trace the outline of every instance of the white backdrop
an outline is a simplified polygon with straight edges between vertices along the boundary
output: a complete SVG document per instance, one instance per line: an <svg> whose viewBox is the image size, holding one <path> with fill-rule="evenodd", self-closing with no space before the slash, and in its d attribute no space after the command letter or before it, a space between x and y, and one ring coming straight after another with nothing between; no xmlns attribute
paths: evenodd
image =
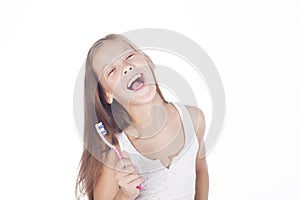
<svg viewBox="0 0 300 200"><path fill-rule="evenodd" d="M1 199L74 199L74 191L77 167L83 149L74 125L72 112L73 92L76 77L90 46L99 38L109 33L120 33L139 28L160 28L169 29L183 34L195 41L206 51L216 65L224 84L226 97L226 120L222 135L215 148L208 156L210 180L210 200L221 199L235 200L246 199L271 199L275 200L290 199L300 199L299 122L300 106L299 56L300 48L300 4L297 0L209 1L164 1L160 0L144 1L133 0L127 1L17 1L0 1L0 19L1 23L0 48L1 58L0 77L1 101L0 108L1 130L0 149L1 163L0 167Z"/></svg>

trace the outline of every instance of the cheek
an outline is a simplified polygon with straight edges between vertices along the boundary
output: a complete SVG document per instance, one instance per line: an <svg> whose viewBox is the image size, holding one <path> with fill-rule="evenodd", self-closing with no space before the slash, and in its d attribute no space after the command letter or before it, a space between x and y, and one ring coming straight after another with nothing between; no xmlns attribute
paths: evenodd
<svg viewBox="0 0 300 200"><path fill-rule="evenodd" d="M105 91L109 93L113 93L114 89L115 90L116 85L113 81L112 83L107 83L105 86Z"/></svg>
<svg viewBox="0 0 300 200"><path fill-rule="evenodd" d="M105 91L106 92L111 93L115 93L113 92L117 89L119 82L119 80L117 76L113 77L113 76L111 77L102 84Z"/></svg>
<svg viewBox="0 0 300 200"><path fill-rule="evenodd" d="M111 89L111 84L108 82L110 81L108 81L103 78L101 78L100 81L101 87L102 85L103 92L107 93L111 93L112 87Z"/></svg>

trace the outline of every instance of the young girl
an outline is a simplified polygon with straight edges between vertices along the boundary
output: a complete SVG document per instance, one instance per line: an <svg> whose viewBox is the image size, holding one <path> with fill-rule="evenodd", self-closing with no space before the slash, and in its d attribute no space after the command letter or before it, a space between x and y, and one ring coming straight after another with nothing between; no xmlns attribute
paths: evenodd
<svg viewBox="0 0 300 200"><path fill-rule="evenodd" d="M80 164L76 187L82 195L87 195L89 200L136 199L156 199L204 200L208 198L208 173L203 142L203 136L205 127L204 116L201 110L195 107L182 105L178 103L170 103L165 100L156 82L153 72L155 66L149 57L123 36L115 34L111 34L97 41L88 52L85 69L84 100L84 149ZM105 137L112 143L120 149L123 157L120 161L114 151L107 147L100 138L95 128L95 124L102 123L107 131ZM141 185L142 189L137 189L136 185Z"/></svg>

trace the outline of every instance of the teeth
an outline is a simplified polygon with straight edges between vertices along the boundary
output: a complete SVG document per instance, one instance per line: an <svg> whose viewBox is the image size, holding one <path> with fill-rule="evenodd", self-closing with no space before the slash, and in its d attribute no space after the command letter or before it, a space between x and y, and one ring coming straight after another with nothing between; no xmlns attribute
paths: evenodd
<svg viewBox="0 0 300 200"><path fill-rule="evenodd" d="M136 75L130 79L128 83L127 88L130 88L133 82L139 78L143 77L142 76L142 74L138 74Z"/></svg>

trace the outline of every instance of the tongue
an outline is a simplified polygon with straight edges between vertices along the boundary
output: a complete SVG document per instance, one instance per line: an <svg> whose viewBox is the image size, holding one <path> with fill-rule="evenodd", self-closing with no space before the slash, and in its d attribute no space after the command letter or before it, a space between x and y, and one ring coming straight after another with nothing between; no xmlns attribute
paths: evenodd
<svg viewBox="0 0 300 200"><path fill-rule="evenodd" d="M141 88L142 87L144 83L140 81L135 81L132 86L133 90L137 90Z"/></svg>

